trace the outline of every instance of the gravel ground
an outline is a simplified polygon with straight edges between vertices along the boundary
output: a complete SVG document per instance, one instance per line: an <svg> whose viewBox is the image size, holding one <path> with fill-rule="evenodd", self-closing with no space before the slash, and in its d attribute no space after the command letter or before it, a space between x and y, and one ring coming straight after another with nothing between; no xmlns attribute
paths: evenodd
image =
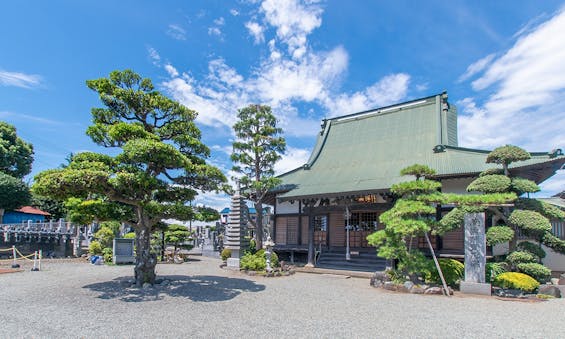
<svg viewBox="0 0 565 339"><path fill-rule="evenodd" d="M180 338L236 338L247 337L270 338L307 337L340 338L388 338L392 337L445 338L565 338L565 298L543 302L505 301L493 298L458 295L451 297L402 294L371 288L367 279L328 275L298 273L292 276L275 278L254 277L219 268L219 259L202 257L180 265L166 264L156 266L158 275L171 280L171 285L146 289L128 288L123 282L132 278L133 266L97 266L77 261L45 261L40 272L31 272L26 266L22 272L0 274L0 338Z"/></svg>

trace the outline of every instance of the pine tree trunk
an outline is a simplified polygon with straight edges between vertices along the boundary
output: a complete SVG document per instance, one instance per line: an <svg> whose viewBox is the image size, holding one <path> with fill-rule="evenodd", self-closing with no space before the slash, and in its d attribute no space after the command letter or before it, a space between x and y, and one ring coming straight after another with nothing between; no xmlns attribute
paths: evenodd
<svg viewBox="0 0 565 339"><path fill-rule="evenodd" d="M136 264L134 269L136 286L142 287L144 283L154 284L156 276L155 272L155 268L157 261L156 254L151 252L150 242L151 238L151 226L143 220L140 220L135 230L136 238Z"/></svg>
<svg viewBox="0 0 565 339"><path fill-rule="evenodd" d="M256 236L256 249L258 250L262 249L263 233L263 217L262 204L261 202L257 202L256 204L255 202L256 218L255 234Z"/></svg>

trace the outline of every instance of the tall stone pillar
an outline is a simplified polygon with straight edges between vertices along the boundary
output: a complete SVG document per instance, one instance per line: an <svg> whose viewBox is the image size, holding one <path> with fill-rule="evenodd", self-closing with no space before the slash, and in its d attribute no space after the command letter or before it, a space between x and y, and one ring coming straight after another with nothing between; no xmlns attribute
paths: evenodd
<svg viewBox="0 0 565 339"><path fill-rule="evenodd" d="M228 223L226 227L224 239L224 247L231 250L231 258L228 258L227 263L227 268L240 269L240 259L243 254L243 251L249 246L249 242L246 238L247 219L245 211L247 210L247 206L246 206L238 188L232 197Z"/></svg>
<svg viewBox="0 0 565 339"><path fill-rule="evenodd" d="M465 215L464 220L464 229L465 237L464 241L465 253L465 280L460 283L460 292L474 294L491 295L491 285L485 282L486 252L485 229L485 213L470 213Z"/></svg>

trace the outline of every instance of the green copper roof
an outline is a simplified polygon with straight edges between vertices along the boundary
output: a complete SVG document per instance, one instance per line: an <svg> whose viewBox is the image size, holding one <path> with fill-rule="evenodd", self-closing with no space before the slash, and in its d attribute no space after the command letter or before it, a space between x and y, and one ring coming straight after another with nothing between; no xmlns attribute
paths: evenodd
<svg viewBox="0 0 565 339"><path fill-rule="evenodd" d="M284 199L330 195L352 192L372 192L389 189L391 185L406 180L399 175L400 169L416 163L427 165L437 171L439 177L471 175L496 166L485 162L488 151L461 148L457 147L456 108L448 105L446 93L434 96L375 110L326 120L308 163L302 167L279 176L284 181L281 187L293 189L277 197ZM512 168L520 169L521 175L540 182L553 174L565 161L565 156L550 158L547 153L534 153L530 160L515 164ZM438 145L444 145L439 149L433 150Z"/></svg>

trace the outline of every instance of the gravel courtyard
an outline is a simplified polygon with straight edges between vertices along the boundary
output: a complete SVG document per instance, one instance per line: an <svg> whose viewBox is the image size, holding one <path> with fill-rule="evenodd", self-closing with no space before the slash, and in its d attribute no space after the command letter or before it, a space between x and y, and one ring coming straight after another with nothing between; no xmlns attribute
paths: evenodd
<svg viewBox="0 0 565 339"><path fill-rule="evenodd" d="M0 275L0 338L98 338L102 337L137 338L239 338L244 337L273 338L308 337L339 338L389 338L393 337L444 338L565 338L565 298L543 302L504 301L491 298L456 295L451 297L399 294L371 288L367 279L300 273L287 277L273 278L253 277L219 268L219 260L204 257L179 265L157 265L158 276L170 279L172 284L145 290L125 287L124 281L132 278L133 266L96 266L80 262L46 261L40 272L25 271Z"/></svg>

